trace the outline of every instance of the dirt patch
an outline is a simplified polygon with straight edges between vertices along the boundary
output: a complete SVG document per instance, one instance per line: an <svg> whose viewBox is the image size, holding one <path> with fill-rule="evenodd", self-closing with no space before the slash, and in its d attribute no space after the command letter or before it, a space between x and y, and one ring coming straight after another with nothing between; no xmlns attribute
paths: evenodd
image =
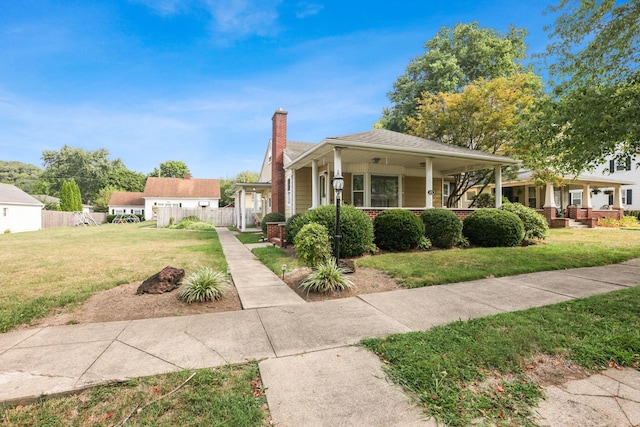
<svg viewBox="0 0 640 427"><path fill-rule="evenodd" d="M525 372L528 377L542 387L553 385L559 385L569 381L583 379L591 376L593 372L575 363L560 356L551 356L544 354L540 354L533 356L530 362L525 367Z"/></svg>
<svg viewBox="0 0 640 427"><path fill-rule="evenodd" d="M61 309L20 328L22 329L70 324L76 324L180 316L241 310L242 306L235 287L231 286L229 291L220 301L188 304L178 299L178 290L161 294L148 294L136 295L136 291L141 282L134 282L96 293L74 310ZM298 289L298 285L310 271L307 267L285 274L285 282L305 300L311 302L350 297L355 295L402 289L393 278L379 271L367 268L358 268L355 273L349 275L350 280L356 284L356 288L347 292L332 294L307 294Z"/></svg>
<svg viewBox="0 0 640 427"><path fill-rule="evenodd" d="M114 288L94 294L87 301L72 312L67 312L63 309L22 328L52 326L68 324L88 323L142 319L222 312L242 309L236 289L232 286L222 299L214 302L196 303L189 304L182 301L178 298L178 290L161 294L148 294L136 295L136 291L141 282L136 282L118 286Z"/></svg>
<svg viewBox="0 0 640 427"><path fill-rule="evenodd" d="M285 281L289 287L295 291L300 296L308 302L315 302L343 298L366 294L382 292L401 289L406 289L398 284L396 280L384 273L374 269L358 267L355 272L346 276L356 285L353 289L339 293L325 294L307 293L299 288L299 285L312 270L309 268L301 268L285 274Z"/></svg>

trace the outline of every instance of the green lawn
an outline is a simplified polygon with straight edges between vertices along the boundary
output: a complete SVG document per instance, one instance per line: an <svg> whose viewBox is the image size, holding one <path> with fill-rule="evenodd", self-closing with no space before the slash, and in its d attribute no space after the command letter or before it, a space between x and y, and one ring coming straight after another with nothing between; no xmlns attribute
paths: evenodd
<svg viewBox="0 0 640 427"><path fill-rule="evenodd" d="M506 248L477 248L405 253L387 253L358 259L355 263L359 266L374 268L386 272L407 287L419 287L479 279L489 277L499 277L533 272L602 265L621 262L633 258L640 257L640 234L639 230L623 229L552 229L549 238L542 243L526 247Z"/></svg>
<svg viewBox="0 0 640 427"><path fill-rule="evenodd" d="M592 297L524 311L508 313L435 327L425 332L389 336L385 339L369 339L363 341L363 345L376 353L383 359L391 377L415 396L426 413L450 426L467 426L478 418L487 425L533 425L530 420L531 410L542 396L543 390L524 373L544 354L569 359L591 369L601 369L615 363L621 366L640 367L640 285L632 288Z"/></svg>
<svg viewBox="0 0 640 427"><path fill-rule="evenodd" d="M243 233L236 233L235 236L238 240L244 244L247 244L258 243L262 240L260 240L263 236L264 235L260 232L247 232Z"/></svg>
<svg viewBox="0 0 640 427"><path fill-rule="evenodd" d="M0 332L5 332L39 317L45 316L52 310L68 305L72 306L85 300L94 293L122 284L143 280L168 266L185 269L188 273L200 267L207 266L226 272L227 266L215 231L197 231L148 228L148 224L105 224L98 227L69 227L31 232L0 235L0 263L3 267L0 272Z"/></svg>
<svg viewBox="0 0 640 427"><path fill-rule="evenodd" d="M138 379L124 383L95 387L73 396L40 399L36 404L17 407L0 406L0 424L15 426L114 426L131 414L124 426L199 426L258 427L266 425L263 407L266 403L258 378L258 368L255 362L246 365L187 371ZM166 395L176 389L173 394Z"/></svg>

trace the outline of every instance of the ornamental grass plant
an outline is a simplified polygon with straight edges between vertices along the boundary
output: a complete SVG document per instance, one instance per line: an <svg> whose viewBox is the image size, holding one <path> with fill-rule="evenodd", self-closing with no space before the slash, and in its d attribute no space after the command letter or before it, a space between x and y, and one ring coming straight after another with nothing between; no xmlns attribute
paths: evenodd
<svg viewBox="0 0 640 427"><path fill-rule="evenodd" d="M225 274L207 267L196 270L191 273L183 280L181 288L179 292L179 298L188 303L212 301L221 299L229 287L229 281Z"/></svg>
<svg viewBox="0 0 640 427"><path fill-rule="evenodd" d="M332 293L350 289L356 286L346 276L347 270L336 265L336 260L333 258L328 261L317 266L312 271L307 277L299 286L304 291L318 293Z"/></svg>

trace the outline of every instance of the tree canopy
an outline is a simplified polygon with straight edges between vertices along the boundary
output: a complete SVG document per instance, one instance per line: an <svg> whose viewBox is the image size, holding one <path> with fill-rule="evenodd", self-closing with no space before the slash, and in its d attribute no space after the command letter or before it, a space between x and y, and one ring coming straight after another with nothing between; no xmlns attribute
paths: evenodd
<svg viewBox="0 0 640 427"><path fill-rule="evenodd" d="M388 96L393 105L383 111L379 126L392 130L404 132L406 128L405 119L415 115L418 102L424 92L435 94L442 92L460 92L466 86L480 78L490 79L507 76L524 69L519 61L525 58L526 54L525 40L526 30L511 26L507 33L480 27L477 22L463 24L459 24L452 28L442 27L435 36L425 44L426 52L410 61L404 74L398 78Z"/></svg>
<svg viewBox="0 0 640 427"><path fill-rule="evenodd" d="M101 182L103 188L108 187L118 190L116 191L139 192L143 192L146 183L147 176L142 173L136 172L129 170L123 166L122 168L118 168L111 170Z"/></svg>
<svg viewBox="0 0 640 427"><path fill-rule="evenodd" d="M42 171L38 166L17 161L0 161L0 182L14 185L27 193L34 194L34 185L37 181Z"/></svg>
<svg viewBox="0 0 640 427"><path fill-rule="evenodd" d="M186 174L190 174L190 171L188 167L184 162L180 161L172 160L162 162L159 167L154 169L150 176L158 177L179 178L183 178Z"/></svg>
<svg viewBox="0 0 640 427"><path fill-rule="evenodd" d="M549 12L559 14L550 29L552 41L548 46L544 56L549 65L552 88L548 98L541 100L531 114L527 126L522 130L521 151L529 154L527 162L551 166L558 172L576 174L583 170L592 168L609 156L620 160L636 155L640 146L640 74L640 1L617 2L613 0L588 1L562 0L558 6L549 8Z"/></svg>
<svg viewBox="0 0 640 427"><path fill-rule="evenodd" d="M522 114L527 112L532 105L536 96L541 90L541 82L538 76L531 73L522 74L516 73L511 76L488 79L481 78L464 87L461 93L451 93L441 92L435 95L426 91L418 102L416 116L407 119L408 133L425 138L441 141L449 144L494 154L511 154L514 132L520 125ZM493 175L493 170L481 170L472 172L454 175L454 187L450 194L447 202L449 207L454 206L463 194L471 187L488 184Z"/></svg>
<svg viewBox="0 0 640 427"><path fill-rule="evenodd" d="M43 151L42 158L45 168L40 178L47 184L42 185L43 188L49 188L50 195L59 194L65 181L72 179L77 183L85 202L91 201L103 185L103 181L112 170L125 168L120 159L114 160L109 160L107 150L103 148L93 151L88 151L66 145L59 151L47 150Z"/></svg>

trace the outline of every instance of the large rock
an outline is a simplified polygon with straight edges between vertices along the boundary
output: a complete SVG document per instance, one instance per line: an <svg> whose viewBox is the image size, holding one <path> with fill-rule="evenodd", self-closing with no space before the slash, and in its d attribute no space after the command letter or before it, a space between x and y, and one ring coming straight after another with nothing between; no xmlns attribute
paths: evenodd
<svg viewBox="0 0 640 427"><path fill-rule="evenodd" d="M155 294L159 294L171 291L179 285L185 274L184 269L179 269L168 266L161 271L148 278L139 286L136 292L139 295L144 293Z"/></svg>

